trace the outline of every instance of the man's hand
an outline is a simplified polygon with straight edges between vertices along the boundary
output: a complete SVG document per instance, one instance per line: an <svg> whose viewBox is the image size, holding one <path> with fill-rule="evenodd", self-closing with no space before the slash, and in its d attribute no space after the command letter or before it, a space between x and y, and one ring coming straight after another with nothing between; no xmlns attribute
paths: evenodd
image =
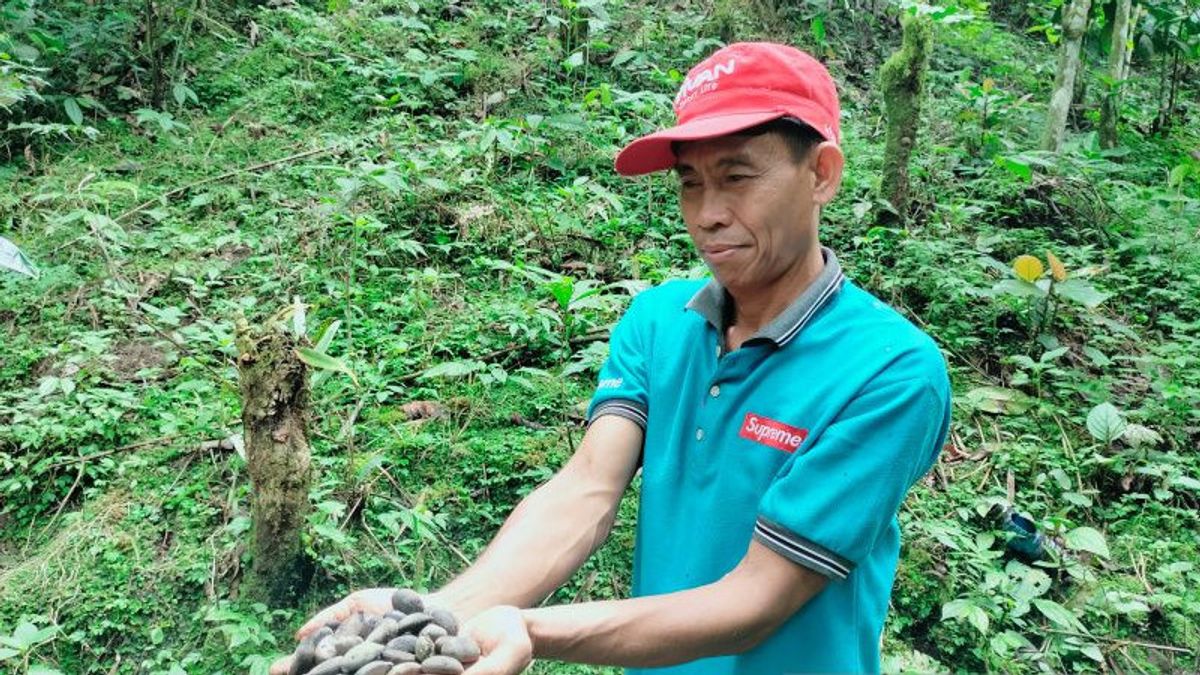
<svg viewBox="0 0 1200 675"><path fill-rule="evenodd" d="M465 675L519 675L530 665L532 660L532 643L520 609L510 606L498 606L483 612L468 622L463 628L463 633L473 637L482 649L482 658L467 669Z"/></svg>
<svg viewBox="0 0 1200 675"><path fill-rule="evenodd" d="M353 592L338 602L317 613L296 632L296 641L301 640L331 621L343 621L356 612L362 612L379 616L393 609L391 599L396 588L370 588ZM276 661L269 670L270 675L286 675L291 664L291 654Z"/></svg>

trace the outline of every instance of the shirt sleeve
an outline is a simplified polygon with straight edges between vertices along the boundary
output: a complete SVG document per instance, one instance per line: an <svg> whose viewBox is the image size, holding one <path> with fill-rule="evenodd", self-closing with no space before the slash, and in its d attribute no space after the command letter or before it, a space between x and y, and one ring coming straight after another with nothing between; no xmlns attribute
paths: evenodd
<svg viewBox="0 0 1200 675"><path fill-rule="evenodd" d="M644 307L645 301L639 294L611 332L609 347L609 354L599 373L599 381L588 411L588 424L605 415L615 415L630 419L645 430L649 412L648 389L648 365L651 361L648 317Z"/></svg>
<svg viewBox="0 0 1200 675"><path fill-rule="evenodd" d="M895 517L910 487L931 468L947 436L950 414L949 387L943 366L938 376L907 379L870 386L851 401L833 423L807 448L797 452L783 467L761 499L754 534L755 539L782 556L834 579L845 579L873 549L877 539Z"/></svg>

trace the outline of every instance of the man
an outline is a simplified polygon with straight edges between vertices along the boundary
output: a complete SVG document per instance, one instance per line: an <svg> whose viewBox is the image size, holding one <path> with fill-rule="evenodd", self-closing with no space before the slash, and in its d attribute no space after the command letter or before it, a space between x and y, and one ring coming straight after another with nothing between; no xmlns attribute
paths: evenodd
<svg viewBox="0 0 1200 675"><path fill-rule="evenodd" d="M801 672L878 671L880 638L900 548L896 513L908 489L931 467L948 431L950 397L944 362L934 342L888 307L844 278L835 254L819 245L818 214L838 190L843 168L836 87L823 66L805 53L782 45L755 43L724 47L691 70L674 102L678 125L635 141L618 155L615 168L626 176L673 168L678 173L683 221L714 276L713 282L674 281L639 294L614 330L582 443L564 469L520 504L476 564L430 599L472 618L467 625L485 651L467 675L513 675L537 657L684 675L772 675ZM639 467L642 474L633 599L532 609L570 576L607 537L621 497ZM389 589L356 592L309 622L302 633L352 609L387 610Z"/></svg>

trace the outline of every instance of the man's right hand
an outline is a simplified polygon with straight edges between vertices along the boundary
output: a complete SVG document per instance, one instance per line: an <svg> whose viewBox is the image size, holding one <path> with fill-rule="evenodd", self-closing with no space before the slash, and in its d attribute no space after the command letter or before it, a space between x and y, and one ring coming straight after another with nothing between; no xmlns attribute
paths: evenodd
<svg viewBox="0 0 1200 675"><path fill-rule="evenodd" d="M391 598L396 588L370 588L353 592L338 602L322 610L315 615L296 632L297 643L331 621L343 621L356 612L362 612L380 616L393 609ZM292 659L290 654L274 662L269 671L270 675L287 675Z"/></svg>

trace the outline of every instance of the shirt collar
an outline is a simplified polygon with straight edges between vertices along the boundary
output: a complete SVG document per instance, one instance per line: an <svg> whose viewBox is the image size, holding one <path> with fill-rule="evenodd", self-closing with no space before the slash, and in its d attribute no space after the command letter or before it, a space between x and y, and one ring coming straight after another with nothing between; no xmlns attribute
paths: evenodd
<svg viewBox="0 0 1200 675"><path fill-rule="evenodd" d="M792 340L811 319L840 289L845 277L836 256L831 249L822 246L821 250L825 267L815 280L782 312L747 341L766 339L780 348ZM714 278L693 296L686 307L698 313L717 330L723 341L724 331L732 319L733 304L728 293Z"/></svg>

